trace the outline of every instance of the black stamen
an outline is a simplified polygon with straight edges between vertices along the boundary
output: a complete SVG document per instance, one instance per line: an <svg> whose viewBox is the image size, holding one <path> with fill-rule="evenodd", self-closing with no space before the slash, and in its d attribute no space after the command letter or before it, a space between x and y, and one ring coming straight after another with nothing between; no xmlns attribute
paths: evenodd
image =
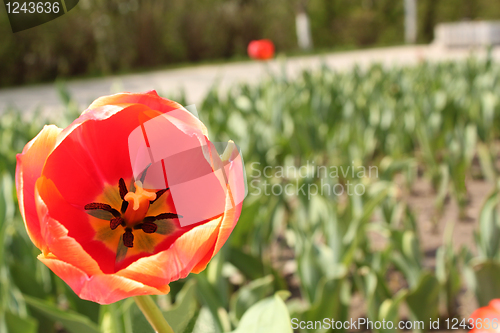
<svg viewBox="0 0 500 333"><path fill-rule="evenodd" d="M119 225L123 225L125 221L124 220L124 219L120 217L117 217L110 220L110 226L111 230L115 230Z"/></svg>
<svg viewBox="0 0 500 333"><path fill-rule="evenodd" d="M144 222L141 226L143 231L146 233L152 233L156 232L157 228L158 228L156 224L152 222Z"/></svg>
<svg viewBox="0 0 500 333"><path fill-rule="evenodd" d="M97 203L88 203L90 204L86 204L84 207L85 210L94 210L99 209L109 211L113 208L111 206L107 204Z"/></svg>
<svg viewBox="0 0 500 333"><path fill-rule="evenodd" d="M154 203L157 200L167 191L170 189L168 187L167 189L163 189L156 192L156 199L155 199L152 201L150 201L150 204Z"/></svg>
<svg viewBox="0 0 500 333"><path fill-rule="evenodd" d="M125 213L128 207L129 203L128 201L122 201L122 203L120 211L123 213Z"/></svg>
<svg viewBox="0 0 500 333"><path fill-rule="evenodd" d="M163 213L153 217L156 219L154 220L167 219L182 218L183 216L177 214L171 213Z"/></svg>
<svg viewBox="0 0 500 333"><path fill-rule="evenodd" d="M157 220L167 219L182 218L183 216L177 214L171 213L163 213L156 216L146 216L143 220L144 223L151 223Z"/></svg>
<svg viewBox="0 0 500 333"><path fill-rule="evenodd" d="M86 204L84 207L85 210L102 210L112 213L115 218L117 217L121 217L121 214L115 209L110 206L111 205L100 203L88 203L90 204Z"/></svg>
<svg viewBox="0 0 500 333"><path fill-rule="evenodd" d="M128 227L123 235L123 242L126 247L131 248L133 247L134 236L131 229L129 228Z"/></svg>
<svg viewBox="0 0 500 333"><path fill-rule="evenodd" d="M156 217L152 216L148 216L144 218L143 221L144 222L154 222L156 219Z"/></svg>
<svg viewBox="0 0 500 333"><path fill-rule="evenodd" d="M124 200L125 195L128 193L127 187L123 178L120 178L119 183L119 191L121 199Z"/></svg>

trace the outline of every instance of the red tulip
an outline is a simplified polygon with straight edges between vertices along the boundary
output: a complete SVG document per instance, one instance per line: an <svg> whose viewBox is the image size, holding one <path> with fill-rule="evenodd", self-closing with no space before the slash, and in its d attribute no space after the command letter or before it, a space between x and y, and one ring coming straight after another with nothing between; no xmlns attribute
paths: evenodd
<svg viewBox="0 0 500 333"><path fill-rule="evenodd" d="M222 156L218 155L213 145L208 139L207 129L198 119L175 102L159 97L155 91L141 94L123 93L96 99L86 111L67 128L61 129L53 125L45 126L17 157L16 184L21 213L31 240L43 252L37 257L69 285L83 299L108 304L131 296L168 293L170 282L202 271L225 242L238 220L245 189L242 160L235 145L231 142ZM133 136L141 132L140 138ZM187 147L188 151L178 151Z"/></svg>
<svg viewBox="0 0 500 333"><path fill-rule="evenodd" d="M475 310L468 321L469 327L474 327L468 332L473 333L500 332L500 299L492 299L488 305Z"/></svg>
<svg viewBox="0 0 500 333"><path fill-rule="evenodd" d="M252 59L261 60L266 60L270 59L274 57L275 48L273 42L268 39L263 39L261 40L255 40L250 42L248 46L248 54Z"/></svg>

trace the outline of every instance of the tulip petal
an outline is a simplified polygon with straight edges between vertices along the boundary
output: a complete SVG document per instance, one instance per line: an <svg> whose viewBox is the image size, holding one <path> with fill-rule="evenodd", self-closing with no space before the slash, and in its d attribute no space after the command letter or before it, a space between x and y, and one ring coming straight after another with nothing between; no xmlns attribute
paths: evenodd
<svg viewBox="0 0 500 333"><path fill-rule="evenodd" d="M118 186L119 178L132 179L132 170L127 158L128 154L127 138L129 133L140 124L139 119L144 113L153 111L143 105L134 105L123 107L103 107L92 110L83 115L61 134L64 138L54 149L48 158L42 172L43 176L53 184L53 190L42 191L41 195L52 218L58 221L68 230L68 235L76 240L99 264L104 273L114 273L116 253L112 251L102 242L95 239L95 230L90 223L88 214L84 211L84 206L94 201L98 196L102 194L106 186Z"/></svg>
<svg viewBox="0 0 500 333"><path fill-rule="evenodd" d="M44 243L40 233L40 224L36 210L35 201L35 185L36 181L40 176L47 157L54 147L56 143L57 136L63 131L56 126L51 125L44 127L38 135L25 146L22 153L17 155L16 178L16 186L18 199L21 213L29 236L36 247L42 250L44 247Z"/></svg>
<svg viewBox="0 0 500 333"><path fill-rule="evenodd" d="M221 226L212 258L218 252L227 240L238 220L241 212L242 204L245 194L244 172L243 165L243 161L240 154L236 154L235 152L238 148L234 147L233 151L230 155L229 153L230 159L222 162L226 164L224 168L228 179L228 194L229 200L226 201L226 215Z"/></svg>
<svg viewBox="0 0 500 333"><path fill-rule="evenodd" d="M216 240L218 227L221 222L221 217L196 227L185 233L177 239L169 249L148 257L144 257L132 263L127 267L115 274L158 288L162 288L172 281L185 278L197 264L201 260L212 250Z"/></svg>
<svg viewBox="0 0 500 333"><path fill-rule="evenodd" d="M487 329L484 328L488 323L491 328L491 324L494 319L500 319L500 299L495 299L490 301L489 305L477 309L472 313L470 317L476 327L469 331L475 333L497 332L498 330L493 328Z"/></svg>
<svg viewBox="0 0 500 333"><path fill-rule="evenodd" d="M47 256L40 254L37 258L51 269L57 275L65 281L80 298L102 304L109 304L123 299L129 297L141 295L162 294L168 293L170 289L168 284L159 289L144 284L115 274L103 274L90 276L80 269L52 255Z"/></svg>
<svg viewBox="0 0 500 333"><path fill-rule="evenodd" d="M478 325L479 327L479 323L481 323L483 327L487 322L488 321L484 319L488 319L490 324L491 322L492 324L492 320L496 318L498 321L500 314L496 312L489 308L481 308L476 310L470 318L473 319L474 324L478 323L477 327ZM478 333L497 332L497 330L492 328L488 329L486 329L482 327L480 328L478 327L468 331L474 333Z"/></svg>
<svg viewBox="0 0 500 333"><path fill-rule="evenodd" d="M490 301L488 306L497 311L498 315L499 318L500 316L500 299L494 299Z"/></svg>
<svg viewBox="0 0 500 333"><path fill-rule="evenodd" d="M178 103L165 98L160 97L154 89L145 93L120 93L108 96L104 96L97 99L87 108L90 110L107 105L115 105L133 103L143 104L154 110L164 113L170 112L176 110L182 110L186 112L175 112L175 117L189 125L196 127L202 131L204 135L208 136L208 132L204 124L192 114L186 110Z"/></svg>
<svg viewBox="0 0 500 333"><path fill-rule="evenodd" d="M132 172L130 164L127 160L128 152L128 134L139 125L139 116L149 110L146 106L135 105L122 108L117 107L111 108L107 107L97 108L80 117L77 121L60 135L65 139L60 141L48 158L42 173L48 178L52 179L64 198L72 204L82 207L97 197L103 190L105 184L117 185L120 178L132 178Z"/></svg>
<svg viewBox="0 0 500 333"><path fill-rule="evenodd" d="M218 252L227 239L234 228L239 217L241 210L241 204L234 207L233 206L230 198L231 194L229 194L226 203L227 209L221 222L217 229L214 233L217 237L215 242L211 248L201 260L193 267L192 272L194 273L198 273L204 270L210 261Z"/></svg>
<svg viewBox="0 0 500 333"><path fill-rule="evenodd" d="M193 273L198 273L205 269L210 260L215 256L225 243L235 226L239 218L245 193L243 161L235 145L230 143L227 150L223 154L221 163L225 165L224 169L228 184L225 213L222 221L218 229L218 234L216 242L211 250L206 255L193 269Z"/></svg>
<svg viewBox="0 0 500 333"><path fill-rule="evenodd" d="M211 259L220 249L231 233L241 212L241 205L245 192L242 160L233 144L222 160L208 138L207 130L201 121L177 103L160 97L154 90L143 94L124 93L99 98L76 120L64 130L51 126L45 128L29 143L18 157L16 181L21 211L31 239L42 251L38 258L69 285L81 298L104 304L108 304L130 296L169 293L169 282L186 277L189 273L202 271ZM153 156L144 177L158 170L162 171L165 187L153 188L157 191L170 189L152 203L143 224L134 225L134 246L127 240L127 252L117 262L117 250L111 243L123 240L123 230L116 230L121 233L110 235L118 226L100 216L92 218L86 210L101 207L116 217L127 208L123 204L123 183L133 180L130 145L130 134L139 128L141 132L156 133L155 140L144 137L147 153L140 158ZM181 156L168 165L162 154L173 152ZM165 119L155 128L149 128L150 120L161 117ZM170 143L169 150L164 151L165 139ZM153 167L160 161L162 169ZM183 224L190 217L193 221Z"/></svg>
<svg viewBox="0 0 500 333"><path fill-rule="evenodd" d="M41 235L45 241L46 247L44 254L51 254L64 261L73 263L81 270L88 274L102 274L102 271L95 260L85 251L80 243L72 237L68 236L68 229L57 220L51 216L51 211L44 200L58 206L57 213L59 217L69 216L61 213L67 212L77 220L79 216L79 210L68 206L58 192L52 181L40 176L37 182L35 192L35 198L38 215L41 227Z"/></svg>
<svg viewBox="0 0 500 333"><path fill-rule="evenodd" d="M92 202L102 194L106 186L112 185L117 186L120 178L128 179L132 177L131 165L126 158L128 151L128 134L140 125L140 116L155 117L159 114L142 105L133 105L118 109L101 107L91 110L81 117L87 119L73 126L71 131L64 133L65 139L58 144L47 159L42 174L53 183L54 191L41 194L52 217L67 228L69 236L74 238L92 258L98 262L99 266L104 273L112 273L122 268L141 257L152 255L146 252L129 256L115 267L116 254L101 241L95 239L96 232L83 208L87 204ZM202 135L199 130L183 124L178 119L168 116L178 134L192 140ZM157 252L162 250L190 228L180 230L167 237L157 248ZM224 192L214 187L212 197L224 200ZM206 163L202 153L199 161ZM218 213L223 214L223 206Z"/></svg>

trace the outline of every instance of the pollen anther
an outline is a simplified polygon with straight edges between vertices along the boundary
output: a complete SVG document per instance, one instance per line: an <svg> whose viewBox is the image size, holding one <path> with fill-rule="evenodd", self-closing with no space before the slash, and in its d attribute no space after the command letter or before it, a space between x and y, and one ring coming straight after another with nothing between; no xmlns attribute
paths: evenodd
<svg viewBox="0 0 500 333"><path fill-rule="evenodd" d="M120 217L118 217L110 220L110 226L111 230L115 230L116 228L124 223L124 219Z"/></svg>
<svg viewBox="0 0 500 333"><path fill-rule="evenodd" d="M123 235L123 242L126 247L132 248L133 246L134 236L130 228L127 228L124 234Z"/></svg>
<svg viewBox="0 0 500 333"><path fill-rule="evenodd" d="M155 233L157 229L158 228L156 224L152 222L144 222L141 227L142 227L142 230L146 233Z"/></svg>

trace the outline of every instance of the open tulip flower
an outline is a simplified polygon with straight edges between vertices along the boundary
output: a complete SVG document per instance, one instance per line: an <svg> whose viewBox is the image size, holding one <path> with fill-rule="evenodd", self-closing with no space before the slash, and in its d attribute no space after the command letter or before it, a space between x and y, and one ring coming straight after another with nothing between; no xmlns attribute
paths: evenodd
<svg viewBox="0 0 500 333"><path fill-rule="evenodd" d="M69 285L80 298L104 304L111 303L132 296L169 293L169 282L186 277L191 272L197 273L203 270L224 244L238 220L245 191L245 182L242 159L235 144L230 141L221 156L208 139L207 129L199 119L175 102L159 97L155 91L140 94L122 93L97 99L65 130L52 125L44 127L17 157L16 184L20 208L29 236L41 253L38 258Z"/></svg>

